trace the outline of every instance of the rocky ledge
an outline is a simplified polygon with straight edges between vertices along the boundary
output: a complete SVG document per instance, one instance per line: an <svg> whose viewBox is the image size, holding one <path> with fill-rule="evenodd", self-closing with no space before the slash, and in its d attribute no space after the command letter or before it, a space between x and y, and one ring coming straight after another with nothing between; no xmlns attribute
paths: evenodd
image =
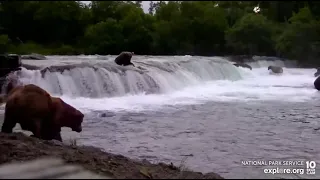
<svg viewBox="0 0 320 180"><path fill-rule="evenodd" d="M22 133L18 133L6 134L0 133L0 164L11 162L22 162L48 156L61 158L68 163L80 165L86 169L102 175L110 176L118 179L122 178L131 179L143 178L144 179L163 179L167 178L172 179L223 179L221 176L215 173L211 173L203 174L199 172L194 172L182 169L171 164L169 165L163 163L153 164L145 160L141 161L134 160L123 156L109 153L97 148L88 146L78 146L75 142L68 145L53 141L45 141L27 136Z"/></svg>

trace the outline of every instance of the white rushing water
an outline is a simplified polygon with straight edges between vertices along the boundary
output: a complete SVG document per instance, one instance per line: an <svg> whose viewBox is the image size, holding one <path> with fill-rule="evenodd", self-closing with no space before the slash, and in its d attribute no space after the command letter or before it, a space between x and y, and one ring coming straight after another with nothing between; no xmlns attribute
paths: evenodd
<svg viewBox="0 0 320 180"><path fill-rule="evenodd" d="M151 110L170 105L197 104L212 101L265 101L269 100L292 101L306 101L315 97L317 93L313 86L314 76L315 69L286 68L282 61L265 61L260 57L258 62L248 63L254 68L251 70L244 68L237 68L223 58L215 57L210 58L185 56L175 57L135 57L134 61L136 65L143 67L148 72L143 72L132 67L120 67L109 61L114 57L102 56L68 57L54 57L49 57L51 65L63 64L75 64L80 62L91 62L90 67L74 68L70 70L65 70L62 74L58 72L46 72L44 78L41 74L39 70L22 70L21 79L26 84L31 83L36 84L54 94L60 96L69 103L79 108L84 111L101 110L122 111L120 110L133 111ZM270 65L279 65L284 67L284 73L280 75L271 74L266 68ZM31 64L44 63L40 61L25 61ZM96 72L92 67L97 68Z"/></svg>
<svg viewBox="0 0 320 180"><path fill-rule="evenodd" d="M164 105L174 105L193 104L204 103L210 101L263 101L270 100L293 101L306 101L311 99L317 95L317 90L314 89L313 84L314 78L311 70L285 69L284 75L278 76L268 74L266 68L259 68L249 72L244 69L242 73L247 73L244 80L240 80L235 82L227 80L213 81L207 82L197 86L188 87L178 91L170 93L158 95L147 95L143 94L123 96L121 97L94 99L86 98L71 98L66 96L62 97L68 102L84 110L126 110L131 111L148 110L152 110L156 108L160 108Z"/></svg>

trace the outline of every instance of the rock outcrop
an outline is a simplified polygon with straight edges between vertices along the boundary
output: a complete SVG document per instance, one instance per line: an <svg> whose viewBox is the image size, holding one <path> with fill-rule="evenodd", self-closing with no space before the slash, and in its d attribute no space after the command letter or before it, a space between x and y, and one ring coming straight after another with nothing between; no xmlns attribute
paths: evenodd
<svg viewBox="0 0 320 180"><path fill-rule="evenodd" d="M47 58L43 55L35 53L33 53L29 55L22 55L21 58L23 59L38 60L46 60Z"/></svg>

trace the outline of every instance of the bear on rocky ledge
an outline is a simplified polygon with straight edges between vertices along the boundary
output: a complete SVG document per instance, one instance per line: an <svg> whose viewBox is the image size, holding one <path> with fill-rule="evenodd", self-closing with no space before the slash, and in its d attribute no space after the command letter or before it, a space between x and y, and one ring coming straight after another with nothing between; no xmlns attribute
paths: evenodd
<svg viewBox="0 0 320 180"><path fill-rule="evenodd" d="M77 132L81 132L82 130L81 124L82 124L84 116L81 112L63 101L62 99L50 96L50 94L43 89L33 84L28 84L30 85L18 86L13 88L8 94L6 98L6 102L4 120L2 127L1 132L7 133L11 133L16 124L19 123L22 129L27 131L31 131L35 137L46 140L50 140L54 139L62 141L61 134L61 127L68 127Z"/></svg>

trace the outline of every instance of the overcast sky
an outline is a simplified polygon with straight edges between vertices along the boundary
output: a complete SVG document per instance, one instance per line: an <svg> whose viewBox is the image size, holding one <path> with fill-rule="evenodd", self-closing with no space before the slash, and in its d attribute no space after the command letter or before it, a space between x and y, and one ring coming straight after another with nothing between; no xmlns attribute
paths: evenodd
<svg viewBox="0 0 320 180"><path fill-rule="evenodd" d="M150 1L142 1L142 7L145 13L147 13L149 8Z"/></svg>
<svg viewBox="0 0 320 180"><path fill-rule="evenodd" d="M150 1L142 1L142 7L145 13L147 13L149 8ZM86 4L90 3L92 1L80 1Z"/></svg>

